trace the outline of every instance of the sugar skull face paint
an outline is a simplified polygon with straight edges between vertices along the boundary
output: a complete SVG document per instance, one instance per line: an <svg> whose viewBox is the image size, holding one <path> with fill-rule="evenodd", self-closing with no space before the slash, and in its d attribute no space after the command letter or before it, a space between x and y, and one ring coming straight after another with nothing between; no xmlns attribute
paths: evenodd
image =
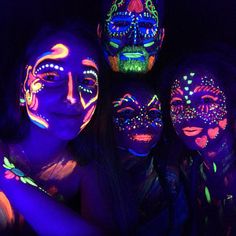
<svg viewBox="0 0 236 236"><path fill-rule="evenodd" d="M114 0L106 16L103 35L104 36L103 40L105 56L112 70L116 72L129 73L145 73L152 69L164 37L164 30L159 25L159 14L158 16L159 7L155 0Z"/></svg>
<svg viewBox="0 0 236 236"><path fill-rule="evenodd" d="M148 155L151 150L157 143L160 137L163 125L161 115L161 104L157 96L152 91L145 89L137 88L135 89L130 89L130 93L121 93L120 92L121 96L116 96L113 102L113 122L115 126L115 134L117 146L124 148L134 155L139 156L144 156Z"/></svg>
<svg viewBox="0 0 236 236"><path fill-rule="evenodd" d="M177 133L190 149L200 150L206 148L221 136L227 125L227 115L226 98L223 91L222 91L213 75L205 72L197 71L185 75L181 78L176 80L172 86L171 95L171 116L173 124Z"/></svg>
<svg viewBox="0 0 236 236"><path fill-rule="evenodd" d="M98 96L98 67L92 58L93 54L90 52L85 43L67 39L62 42L56 43L46 43L41 46L47 50L42 49L38 57L32 58L26 69L26 76L23 87L25 96L27 113L31 121L39 127L43 129L47 129L51 131L62 138L69 139L75 137L89 122L95 110Z"/></svg>

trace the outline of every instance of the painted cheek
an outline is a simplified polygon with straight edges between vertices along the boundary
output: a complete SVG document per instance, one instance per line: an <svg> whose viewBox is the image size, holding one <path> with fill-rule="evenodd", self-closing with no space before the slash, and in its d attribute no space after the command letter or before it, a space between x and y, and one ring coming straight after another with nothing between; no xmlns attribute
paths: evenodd
<svg viewBox="0 0 236 236"><path fill-rule="evenodd" d="M202 148L202 149L206 147L208 142L208 139L206 135L201 136L203 137L199 137L195 139L195 143L196 143L198 147Z"/></svg>
<svg viewBox="0 0 236 236"><path fill-rule="evenodd" d="M210 139L214 139L218 136L219 132L219 127L215 127L217 128L212 128L208 129L208 131L207 132Z"/></svg>
<svg viewBox="0 0 236 236"><path fill-rule="evenodd" d="M224 119L220 121L219 120L219 125L221 129L225 130L225 129L227 125L227 119L226 118Z"/></svg>
<svg viewBox="0 0 236 236"><path fill-rule="evenodd" d="M83 120L83 123L80 129L80 131L83 130L90 121L95 111L96 107L94 104L88 111L85 116Z"/></svg>

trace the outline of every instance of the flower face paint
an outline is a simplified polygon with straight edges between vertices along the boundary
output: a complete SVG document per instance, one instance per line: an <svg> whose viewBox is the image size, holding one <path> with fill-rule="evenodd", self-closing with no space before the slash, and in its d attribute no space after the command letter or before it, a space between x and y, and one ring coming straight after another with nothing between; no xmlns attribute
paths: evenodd
<svg viewBox="0 0 236 236"><path fill-rule="evenodd" d="M139 88L136 92L124 93L122 97L116 97L113 103L113 122L115 126L115 134L117 146L127 149L131 154L138 156L144 156L148 155L151 150L156 144L159 140L162 129L161 106L160 102L157 96L149 91Z"/></svg>
<svg viewBox="0 0 236 236"><path fill-rule="evenodd" d="M217 84L217 82L213 75L198 71L185 75L181 78L176 80L172 86L171 95L171 116L173 124L177 133L190 149L200 150L206 147L220 136L227 125L227 115L226 98L223 92Z"/></svg>
<svg viewBox="0 0 236 236"><path fill-rule="evenodd" d="M115 0L107 14L104 29L104 39L103 39L105 55L108 62L113 71L125 73L145 73L150 70L153 66L164 37L164 30L159 25L158 4L154 4L155 0Z"/></svg>
<svg viewBox="0 0 236 236"><path fill-rule="evenodd" d="M26 77L24 83L24 92L25 96L27 113L32 122L42 129L47 129L65 139L75 137L89 122L95 109L98 95L98 68L94 61L90 58L91 54L84 44L77 43L73 40L66 40L66 42L53 44L47 43L46 47L48 51L41 51L40 56L35 59L31 60L30 64L27 68Z"/></svg>

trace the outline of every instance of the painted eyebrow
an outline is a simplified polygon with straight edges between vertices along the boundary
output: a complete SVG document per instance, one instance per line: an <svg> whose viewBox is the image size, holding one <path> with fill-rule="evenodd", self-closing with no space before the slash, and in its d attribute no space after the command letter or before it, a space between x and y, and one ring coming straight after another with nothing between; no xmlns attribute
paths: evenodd
<svg viewBox="0 0 236 236"><path fill-rule="evenodd" d="M88 66L92 67L98 71L99 71L99 70L95 62L89 59L83 59L82 61L82 65Z"/></svg>
<svg viewBox="0 0 236 236"><path fill-rule="evenodd" d="M149 107L151 104L160 104L160 103L159 99L157 95L154 95L148 104Z"/></svg>
<svg viewBox="0 0 236 236"><path fill-rule="evenodd" d="M194 89L193 93L194 91L194 93L203 91L210 92L211 92L217 95L221 92L219 89L211 86L198 86Z"/></svg>
<svg viewBox="0 0 236 236"><path fill-rule="evenodd" d="M172 90L172 95L171 93L172 97L174 95L182 95L183 97L183 91L179 88L174 88L176 89Z"/></svg>
<svg viewBox="0 0 236 236"><path fill-rule="evenodd" d="M126 93L128 94L126 94L120 99L116 101L113 101L112 103L114 107L117 107L122 105L122 103L131 101L132 102L136 104L137 106L138 104L138 103L135 97L134 97L130 94Z"/></svg>
<svg viewBox="0 0 236 236"><path fill-rule="evenodd" d="M40 64L44 61L49 59L61 59L67 57L69 53L69 49L63 44L55 44L50 50L50 51L43 53L37 60L34 66L32 72L34 76L35 74L35 70L39 64Z"/></svg>

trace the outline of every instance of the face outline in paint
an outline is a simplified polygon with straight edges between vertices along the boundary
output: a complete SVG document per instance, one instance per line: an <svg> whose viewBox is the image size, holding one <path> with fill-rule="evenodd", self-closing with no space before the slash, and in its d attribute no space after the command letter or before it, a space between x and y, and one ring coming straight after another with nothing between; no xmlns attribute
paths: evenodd
<svg viewBox="0 0 236 236"><path fill-rule="evenodd" d="M157 95L149 89L145 88L133 88L124 90L116 95L113 100L113 122L115 129L115 133L116 145L122 149L128 150L132 154L136 156L143 157L147 156L150 152L152 148L156 145L160 138L163 126L162 119L161 104L159 100Z"/></svg>
<svg viewBox="0 0 236 236"><path fill-rule="evenodd" d="M72 35L68 36L63 39L53 39L43 43L39 47L39 52L35 53L30 60L26 68L26 75L23 86L23 91L26 104L27 113L30 119L36 126L49 131L62 139L69 140L77 136L89 122L95 110L98 96L98 67L92 58L96 57L95 53L91 51L85 42L75 39Z"/></svg>
<svg viewBox="0 0 236 236"><path fill-rule="evenodd" d="M213 74L199 69L197 69L183 75L174 81L171 91L170 113L173 125L176 132L188 147L193 150L206 150L218 140L222 137L227 126L228 119L227 118L227 110L226 97L223 91L218 84L217 80Z"/></svg>
<svg viewBox="0 0 236 236"><path fill-rule="evenodd" d="M115 0L107 13L103 31L103 42L105 57L113 71L125 73L145 73L151 70L156 60L164 38L164 29L159 26L159 6L154 0Z"/></svg>

